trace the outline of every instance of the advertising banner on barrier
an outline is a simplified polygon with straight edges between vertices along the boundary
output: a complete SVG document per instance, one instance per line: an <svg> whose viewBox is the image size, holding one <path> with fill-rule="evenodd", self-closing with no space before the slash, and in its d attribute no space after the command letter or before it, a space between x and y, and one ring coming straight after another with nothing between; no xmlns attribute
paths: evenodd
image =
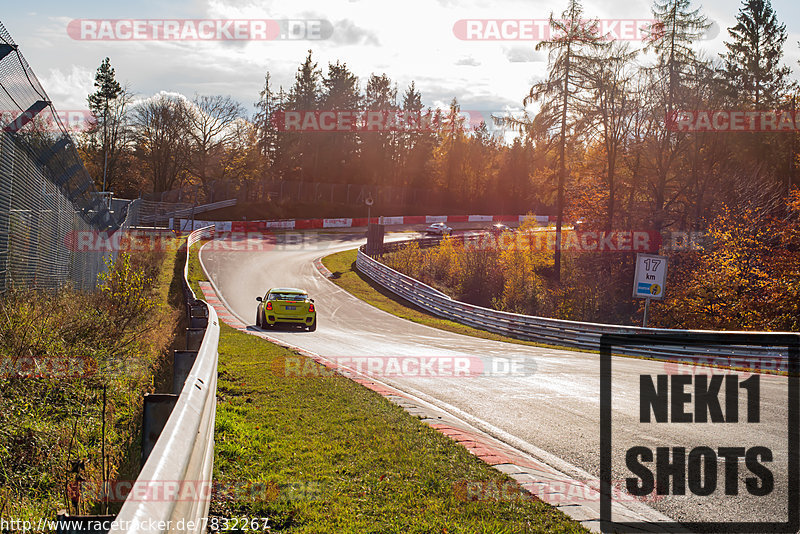
<svg viewBox="0 0 800 534"><path fill-rule="evenodd" d="M194 219L194 225L192 226L192 219L179 219L179 227L181 232L187 232L199 229L211 225L215 225L217 231L231 232L232 228L232 221L209 221Z"/></svg>
<svg viewBox="0 0 800 534"><path fill-rule="evenodd" d="M353 218L295 219L273 220L239 221L209 221L195 219L193 228L191 219L179 219L179 227L181 232L186 232L212 224L217 226L218 231L225 232L254 232L266 229L311 229L334 228L351 228L367 226L367 217ZM452 223L457 222L466 222L479 223L524 221L529 215L421 215L419 216L396 216L372 217L370 222L392 225L430 224L440 222ZM537 223L541 225L547 225L551 217L546 216L535 216ZM170 219L170 228L174 220Z"/></svg>
<svg viewBox="0 0 800 534"><path fill-rule="evenodd" d="M266 221L266 228L287 229L295 229L295 220L280 220L278 221Z"/></svg>
<svg viewBox="0 0 800 534"><path fill-rule="evenodd" d="M323 219L323 228L332 228L351 227L352 225L353 219L349 218L334 218L330 219Z"/></svg>

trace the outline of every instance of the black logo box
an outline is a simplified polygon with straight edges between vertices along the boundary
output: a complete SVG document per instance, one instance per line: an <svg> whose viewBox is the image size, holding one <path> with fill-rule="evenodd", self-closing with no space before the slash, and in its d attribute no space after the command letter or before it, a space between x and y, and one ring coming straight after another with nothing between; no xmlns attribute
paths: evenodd
<svg viewBox="0 0 800 534"><path fill-rule="evenodd" d="M699 334L648 333L634 334L601 334L600 353L600 520L602 532L632 532L651 531L655 528L673 531L721 531L735 533L797 532L800 528L800 423L800 334L770 333L705 333ZM666 346L670 345L701 348L711 346L738 346L745 345L787 349L788 385L787 399L788 417L788 521L781 522L612 522L612 394L611 381L612 353L614 347L641 346Z"/></svg>

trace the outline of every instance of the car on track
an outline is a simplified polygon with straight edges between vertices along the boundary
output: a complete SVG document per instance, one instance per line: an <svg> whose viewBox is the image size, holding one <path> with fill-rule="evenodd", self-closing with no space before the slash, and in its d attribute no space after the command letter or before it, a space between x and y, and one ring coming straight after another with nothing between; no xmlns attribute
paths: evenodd
<svg viewBox="0 0 800 534"><path fill-rule="evenodd" d="M490 226L485 230L495 235L500 235L505 232L514 232L514 230L506 225L501 223L497 223Z"/></svg>
<svg viewBox="0 0 800 534"><path fill-rule="evenodd" d="M426 230L426 234L441 235L450 235L453 229L442 222L438 222L430 225Z"/></svg>
<svg viewBox="0 0 800 534"><path fill-rule="evenodd" d="M259 303L257 308L256 325L261 328L270 328L279 323L296 325L305 327L310 331L315 331L317 327L317 314L314 302L305 290L296 288L270 288L264 297L255 297Z"/></svg>

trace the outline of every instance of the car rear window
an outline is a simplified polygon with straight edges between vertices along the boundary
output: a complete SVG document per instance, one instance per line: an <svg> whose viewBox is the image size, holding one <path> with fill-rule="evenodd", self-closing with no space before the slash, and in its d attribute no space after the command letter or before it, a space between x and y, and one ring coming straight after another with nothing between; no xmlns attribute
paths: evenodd
<svg viewBox="0 0 800 534"><path fill-rule="evenodd" d="M270 293L268 299L269 300L303 300L307 299L307 294L291 293Z"/></svg>

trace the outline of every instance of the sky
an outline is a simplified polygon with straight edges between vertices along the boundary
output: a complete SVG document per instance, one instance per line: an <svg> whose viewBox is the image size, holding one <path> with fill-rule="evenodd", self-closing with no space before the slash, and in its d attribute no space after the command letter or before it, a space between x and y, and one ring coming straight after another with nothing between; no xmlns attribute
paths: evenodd
<svg viewBox="0 0 800 534"><path fill-rule="evenodd" d="M531 85L545 77L548 60L544 51L534 51L535 40L460 40L453 26L463 19L547 19L551 12L562 13L567 0L496 0L490 3L474 0L405 0L391 3L374 0L189 0L125 2L90 0L19 2L4 1L0 20L11 34L59 111L86 109L86 96L93 91L94 73L104 57L109 56L118 80L141 99L161 91L176 92L191 97L196 94L230 95L251 112L268 70L275 86L291 87L297 68L310 48L324 73L329 62L343 61L360 78L362 91L370 74L386 73L397 85L399 95L413 79L427 106L444 107L456 96L463 110L518 110ZM201 20L219 19L304 21L292 27L314 33L323 25L333 30L326 39L188 40L90 40L80 38L79 21L112 19ZM714 24L706 37L697 47L712 58L725 50L726 28L734 25L740 3L732 0L693 1ZM785 23L789 35L784 50L784 61L792 70L792 79L800 79L800 3L795 0L774 0L772 4L780 22ZM651 2L644 0L594 0L583 2L586 17L610 20L651 18Z"/></svg>

